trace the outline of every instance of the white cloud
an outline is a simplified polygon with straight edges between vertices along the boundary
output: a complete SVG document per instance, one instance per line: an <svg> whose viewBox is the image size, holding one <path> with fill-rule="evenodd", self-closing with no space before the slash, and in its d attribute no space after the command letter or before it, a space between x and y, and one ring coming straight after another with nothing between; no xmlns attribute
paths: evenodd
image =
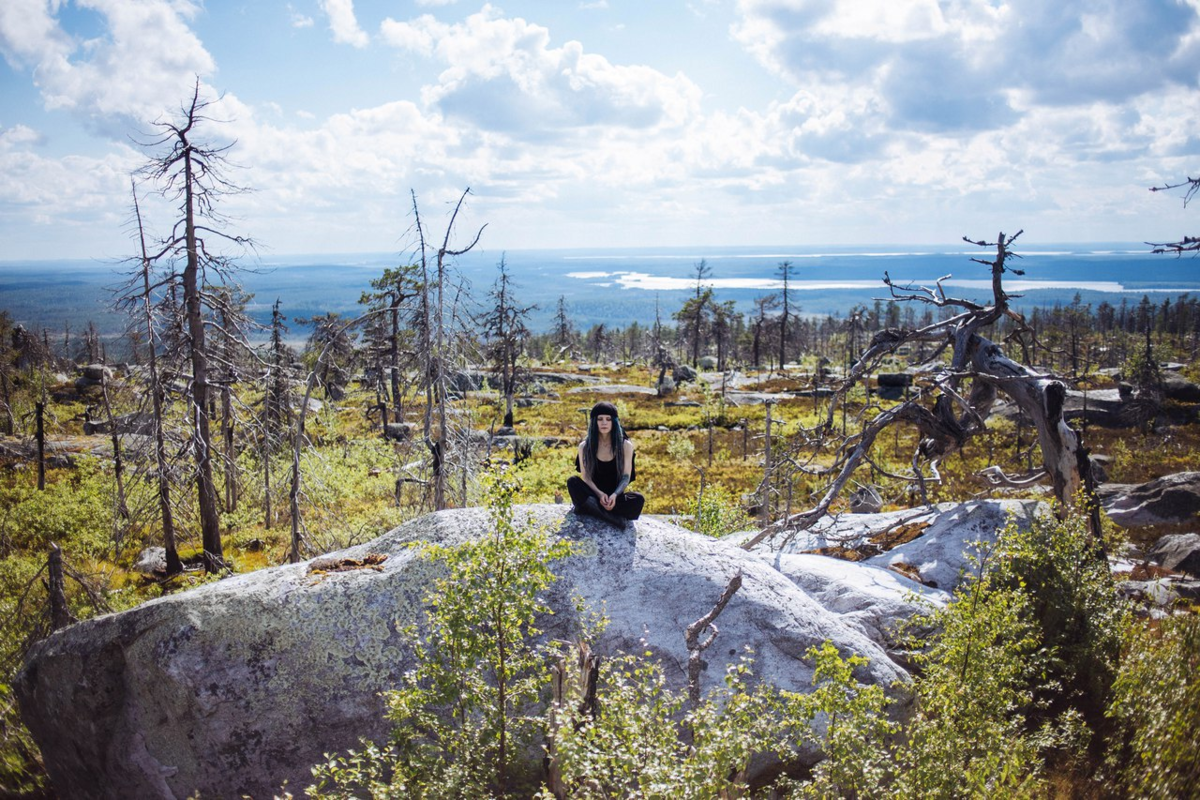
<svg viewBox="0 0 1200 800"><path fill-rule="evenodd" d="M354 12L353 0L319 0L319 4L328 17L331 31L335 42L352 45L357 48L366 47L369 42L369 38L359 25Z"/></svg>
<svg viewBox="0 0 1200 800"><path fill-rule="evenodd" d="M42 63L66 58L73 48L72 43L59 27L55 18L62 0L7 0L0 4L0 51L14 69L35 67Z"/></svg>
<svg viewBox="0 0 1200 800"><path fill-rule="evenodd" d="M287 7L292 27L297 28L309 28L314 26L315 22L312 17L298 11L289 3Z"/></svg>
<svg viewBox="0 0 1200 800"><path fill-rule="evenodd" d="M30 0L8 0L0 6L0 47L12 64L32 70L46 107L68 109L93 124L104 128L114 116L144 120L177 103L199 76L207 75L216 68L212 58L186 24L197 12L197 7L186 0L148 0L134 4L125 0L78 0L78 5L103 15L107 25L104 36L81 43L64 32L54 15L61 10L61 3Z"/></svg>
<svg viewBox="0 0 1200 800"><path fill-rule="evenodd" d="M682 126L699 112L700 89L681 73L671 77L644 65L614 65L602 56L585 52L578 41L551 48L549 30L519 18L505 18L493 6L487 6L458 24L446 25L427 15L403 23L388 18L380 28L386 43L437 59L446 65L436 84L425 88L422 100L442 114L486 130L502 132L525 139L555 137L608 125L640 130Z"/></svg>
<svg viewBox="0 0 1200 800"><path fill-rule="evenodd" d="M100 157L70 156L51 158L38 153L43 136L24 125L0 131L0 218L9 220L4 226L6 242L38 252L27 242L41 241L43 249L48 241L69 240L78 235L84 236L90 249L97 230L104 231L114 254L122 249L129 206L129 175L142 160L132 148L119 144L109 153Z"/></svg>
<svg viewBox="0 0 1200 800"><path fill-rule="evenodd" d="M988 0L916 0L904 3L881 0L739 0L735 37L767 67L806 90L815 85L842 82L874 91L891 127L919 131L966 132L1000 128L1013 124L1018 113L1011 100L1019 92L1032 104L1052 106L1086 105L1095 102L1121 103L1175 85L1195 87L1200 79L1200 20L1196 8L1171 0L1061 0L1052 4L1036 0L1012 0L998 5Z"/></svg>

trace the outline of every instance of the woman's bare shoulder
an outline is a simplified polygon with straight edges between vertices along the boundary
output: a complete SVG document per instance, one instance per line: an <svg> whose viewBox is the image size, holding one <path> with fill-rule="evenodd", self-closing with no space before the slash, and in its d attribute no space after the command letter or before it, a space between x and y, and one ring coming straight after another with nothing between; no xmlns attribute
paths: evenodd
<svg viewBox="0 0 1200 800"><path fill-rule="evenodd" d="M632 453L635 449L635 445L632 439L626 438L624 441L624 449L626 453Z"/></svg>

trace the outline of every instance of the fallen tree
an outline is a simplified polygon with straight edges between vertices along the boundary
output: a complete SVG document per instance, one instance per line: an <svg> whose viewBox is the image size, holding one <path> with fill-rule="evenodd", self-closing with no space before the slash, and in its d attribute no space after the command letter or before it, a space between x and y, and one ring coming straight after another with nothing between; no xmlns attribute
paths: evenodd
<svg viewBox="0 0 1200 800"><path fill-rule="evenodd" d="M938 479L938 461L964 447L971 438L986 430L986 422L1000 393L1007 395L1035 425L1046 474L1051 480L1060 515L1066 515L1082 504L1090 519L1092 532L1100 548L1099 517L1088 454L1078 433L1063 419L1066 385L1054 376L1037 371L1008 357L1000 346L982 334L1005 316L1024 329L1024 318L1009 306L1010 297L1003 288L1004 273L1024 274L1008 264L1019 256L1009 249L1023 231L1010 236L1000 233L994 243L963 238L970 244L995 249L994 260L972 259L991 270L992 298L988 305L946 295L943 285L946 275L932 287L896 284L885 271L883 282L895 301L924 303L951 312L948 317L916 329L890 328L878 332L846 376L837 385L823 422L815 428L802 431L793 443L791 462L798 471L831 479L828 487L815 507L777 519L742 546L749 549L780 536L787 537L812 526L825 515L859 468L871 462L872 447L881 432L896 424L914 425L919 434L910 475L896 475L874 466L884 474L917 484L924 496L926 481ZM932 351L920 364L933 370L933 379L910 398L886 409L868 404L861 414L858 431L834 438L834 415L847 404L849 390L902 348L915 344L932 345ZM995 465L987 470L990 480L1014 483L1027 478L1010 479ZM832 451L832 463L817 466L816 454Z"/></svg>

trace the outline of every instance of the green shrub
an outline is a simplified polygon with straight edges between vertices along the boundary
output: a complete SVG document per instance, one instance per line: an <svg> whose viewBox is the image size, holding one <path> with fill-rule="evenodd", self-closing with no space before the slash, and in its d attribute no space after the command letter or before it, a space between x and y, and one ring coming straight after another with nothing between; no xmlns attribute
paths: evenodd
<svg viewBox="0 0 1200 800"><path fill-rule="evenodd" d="M1200 727L1200 617L1188 615L1169 618L1156 627L1143 625L1129 632L1120 669L1113 688L1113 699L1107 713L1116 726L1110 762L1128 796L1159 799L1194 797L1200 782L1200 741L1196 738Z"/></svg>
<svg viewBox="0 0 1200 800"><path fill-rule="evenodd" d="M819 647L810 648L806 655L816 663L813 682L815 688L810 694L793 697L791 712L801 723L805 738L820 746L826 757L813 769L811 779L801 782L783 781L784 785L796 796L826 798L873 797L885 795L895 766L889 748L889 739L900 727L888 718L886 710L889 703L882 686L858 684L853 677L854 669L868 665L868 660L858 656L842 659L833 643L827 640Z"/></svg>
<svg viewBox="0 0 1200 800"><path fill-rule="evenodd" d="M47 480L45 491L38 491L28 476L5 480L0 486L0 507L4 512L0 517L0 555L7 556L15 552L45 552L53 541L74 557L95 556L111 549L113 526L112 478L100 469L94 459L80 457L75 468L69 472L55 475L53 480Z"/></svg>
<svg viewBox="0 0 1200 800"><path fill-rule="evenodd" d="M753 527L753 522L735 498L721 484L710 484L705 487L703 495L697 495L687 506L686 513L692 520L691 528L705 535L718 537Z"/></svg>
<svg viewBox="0 0 1200 800"><path fill-rule="evenodd" d="M932 618L938 632L918 659L922 672L916 684L917 713L905 730L906 740L899 753L897 792L902 797L988 797L1041 792L1044 761L1052 753L1061 760L1081 757L1098 724L1097 714L1110 690L1117 646L1128 619L1124 604L1117 598L1108 569L1088 532L1086 518L1076 514L1063 520L1040 518L1026 531L1012 524L1001 531L995 545L976 560L977 570L955 593L952 603Z"/></svg>
<svg viewBox="0 0 1200 800"><path fill-rule="evenodd" d="M596 714L587 712L578 695L569 695L550 712L554 718L553 754L566 796L574 798L719 798L740 796L747 788L746 771L755 753L787 754L794 732L788 721L799 717L786 712L788 696L767 686L751 686L751 663L747 658L727 671L724 688L715 690L692 707L683 691L672 691L667 685L661 668L645 656L622 655L604 662L599 672ZM546 800L554 796L547 787L539 796Z"/></svg>
<svg viewBox="0 0 1200 800"><path fill-rule="evenodd" d="M436 579L424 605L429 609L423 635L410 628L419 666L404 676L402 687L386 695L389 719L394 723L392 741L385 747L370 745L344 756L332 756L313 770L317 783L309 789L314 797L477 797L503 795L521 787L513 769L540 730L536 714L540 691L548 680L546 653L535 642L537 617L550 612L540 595L555 579L548 565L569 553L569 542L553 542L545 533L514 523L512 504L517 485L509 476L492 476L488 494L492 528L490 536L452 548L421 545L422 556L444 564L445 574Z"/></svg>

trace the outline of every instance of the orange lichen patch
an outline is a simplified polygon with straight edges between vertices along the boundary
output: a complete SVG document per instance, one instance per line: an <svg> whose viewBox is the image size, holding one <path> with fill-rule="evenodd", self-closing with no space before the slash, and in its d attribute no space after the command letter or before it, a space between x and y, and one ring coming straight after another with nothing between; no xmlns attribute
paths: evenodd
<svg viewBox="0 0 1200 800"><path fill-rule="evenodd" d="M885 552L903 544L910 542L921 536L931 523L925 522L918 522L899 525L881 532L870 537L869 541Z"/></svg>
<svg viewBox="0 0 1200 800"><path fill-rule="evenodd" d="M376 571L383 571L382 563L388 559L387 555L375 553L369 553L361 559L339 558L318 558L309 565L308 574L342 572L360 569L372 569Z"/></svg>

